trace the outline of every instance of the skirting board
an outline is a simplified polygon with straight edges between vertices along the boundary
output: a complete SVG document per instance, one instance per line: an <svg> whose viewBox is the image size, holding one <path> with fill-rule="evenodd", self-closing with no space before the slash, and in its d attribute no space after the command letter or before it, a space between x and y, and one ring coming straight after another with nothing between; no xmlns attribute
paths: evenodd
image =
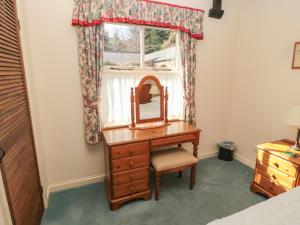
<svg viewBox="0 0 300 225"><path fill-rule="evenodd" d="M104 180L104 174L98 174L98 175L86 177L81 178L53 184L48 187L47 192L47 200L49 200L49 197L51 193L79 187L91 184L97 183ZM234 157L235 159L248 166L251 168L255 168L255 163L252 162L246 158L235 152ZM217 151L213 151L211 152L201 153L198 155L198 159L201 160L217 156L218 152Z"/></svg>
<svg viewBox="0 0 300 225"><path fill-rule="evenodd" d="M104 180L104 174L98 174L98 175L86 177L81 178L62 182L57 183L50 185L47 189L47 200L49 200L49 197L51 193L65 190L79 187L91 184L97 183ZM255 168L255 163L254 163L237 153L235 153L234 156L235 159L248 166L251 168ZM198 155L198 159L201 160L217 156L218 152L217 151L213 151L211 152L201 153Z"/></svg>
<svg viewBox="0 0 300 225"><path fill-rule="evenodd" d="M238 153L236 153L235 152L234 157L237 161L239 161L249 167L253 169L255 168L255 162L253 162L243 156Z"/></svg>
<svg viewBox="0 0 300 225"><path fill-rule="evenodd" d="M65 190L79 187L91 184L97 183L103 180L105 175L103 174L98 174L98 175L86 177L81 178L67 181L57 183L50 185L49 186L47 189L47 198L49 201L49 197L52 192L56 192Z"/></svg>
<svg viewBox="0 0 300 225"><path fill-rule="evenodd" d="M49 197L52 192L56 192L65 190L79 187L87 185L92 184L99 182L103 180L105 175L103 174L98 174L98 175L86 177L81 178L67 181L57 183L50 185L49 186L47 190L47 199L49 199ZM216 156L217 153L215 151L213 152L209 152L203 153L198 155L198 159L200 160Z"/></svg>
<svg viewBox="0 0 300 225"><path fill-rule="evenodd" d="M255 168L255 162L253 162L243 156L238 153L235 152L234 155L234 159L253 169ZM218 155L218 151L214 151L216 152L211 152L200 154L198 158L200 160L208 158L214 157Z"/></svg>
<svg viewBox="0 0 300 225"><path fill-rule="evenodd" d="M218 152L216 151L211 151L213 152L209 152L203 153L199 152L198 156L198 160L201 160L209 158L214 157L216 156Z"/></svg>

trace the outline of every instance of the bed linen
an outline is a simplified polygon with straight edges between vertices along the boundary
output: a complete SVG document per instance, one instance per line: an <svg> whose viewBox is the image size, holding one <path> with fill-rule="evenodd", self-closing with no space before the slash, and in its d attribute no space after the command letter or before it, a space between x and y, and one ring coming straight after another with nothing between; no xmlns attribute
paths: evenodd
<svg viewBox="0 0 300 225"><path fill-rule="evenodd" d="M250 207L242 211L227 217L213 221L206 225L300 225L300 187L298 187L280 195L269 199L264 202L258 204Z"/></svg>

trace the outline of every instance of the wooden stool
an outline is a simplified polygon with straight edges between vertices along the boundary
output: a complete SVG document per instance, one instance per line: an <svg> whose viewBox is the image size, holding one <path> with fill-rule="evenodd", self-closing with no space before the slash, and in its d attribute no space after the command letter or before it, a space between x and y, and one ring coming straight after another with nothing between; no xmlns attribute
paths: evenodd
<svg viewBox="0 0 300 225"><path fill-rule="evenodd" d="M151 164L155 171L155 199L158 200L160 192L160 175L168 173L179 172L179 177L181 177L182 171L191 168L190 189L193 189L195 183L196 171L198 160L193 155L183 148L179 147L180 148L175 148L154 152L151 156Z"/></svg>

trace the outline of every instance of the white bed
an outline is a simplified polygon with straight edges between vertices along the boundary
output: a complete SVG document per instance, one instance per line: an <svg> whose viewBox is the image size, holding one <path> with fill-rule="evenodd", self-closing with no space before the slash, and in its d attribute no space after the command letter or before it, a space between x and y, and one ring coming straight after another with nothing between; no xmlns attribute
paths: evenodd
<svg viewBox="0 0 300 225"><path fill-rule="evenodd" d="M290 191L275 197L269 199L264 202L258 204L248 208L242 211L222 219L216 220L206 225L300 225L300 186Z"/></svg>

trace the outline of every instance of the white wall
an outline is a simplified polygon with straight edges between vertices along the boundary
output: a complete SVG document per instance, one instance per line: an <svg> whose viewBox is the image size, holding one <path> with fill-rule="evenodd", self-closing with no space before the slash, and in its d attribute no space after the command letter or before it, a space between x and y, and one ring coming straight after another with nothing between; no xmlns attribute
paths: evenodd
<svg viewBox="0 0 300 225"><path fill-rule="evenodd" d="M17 0L17 11L20 21L21 31L20 29L21 40L23 55L23 60L24 60L27 85L31 111L32 121L34 130L35 142L37 150L37 156L38 160L39 172L41 176L41 185L45 188L47 188L48 184L46 169L45 160L43 149L43 145L41 132L39 131L40 127L40 117L38 109L38 101L37 103L38 94L36 91L34 84L35 83L35 79L32 73L32 69L31 52L30 44L27 40L28 38L27 34L28 34L27 26L25 26L26 22L26 13L24 5L24 1ZM46 193L44 193L44 201L47 206Z"/></svg>
<svg viewBox="0 0 300 225"><path fill-rule="evenodd" d="M82 101L81 94L80 78L78 70L76 33L74 28L70 26L70 22L74 1L48 0L39 1L27 0L19 4L22 10L21 19L23 44L29 90L34 122L34 128L38 150L40 165L43 171L42 175L43 185L58 188L57 183L80 179L91 176L96 176L104 172L103 151L101 145L90 146L85 143L83 135ZM205 40L199 42L197 57L198 63L196 86L197 84L197 118L198 126L203 129L199 152L200 156L210 154L215 151L215 143L227 137L231 97L232 81L234 70L234 57L237 38L239 11L240 0L224 1L225 16L221 21L207 17L209 8L213 5L211 0L204 0L174 1L169 0L168 2L194 7L200 7L207 11L204 23L205 31Z"/></svg>
<svg viewBox="0 0 300 225"><path fill-rule="evenodd" d="M291 69L293 50L295 42L300 40L300 15L299 11L300 5L300 1L296 0L285 1L277 0L244 0L242 9L237 57L234 84L230 126L229 127L229 138L236 142L238 146L238 154L251 165L255 162L255 157L254 146L260 143L281 139L289 137L294 139L296 134L296 130L289 127L284 123L289 109L293 104L300 104L300 71Z"/></svg>
<svg viewBox="0 0 300 225"><path fill-rule="evenodd" d="M28 0L18 4L22 11L21 18L21 31L29 91L34 124L34 128L38 151L40 153L42 161L39 166L44 168L43 178L45 189L50 185L79 178L97 175L103 171L103 162L102 149L99 145L92 146L85 143L83 135L83 118L80 79L78 66L76 32L74 28L70 26L70 20L74 1L38 1Z"/></svg>
<svg viewBox="0 0 300 225"><path fill-rule="evenodd" d="M206 11L206 16L204 21L205 39L199 42L199 46L197 54L197 66L196 95L197 125L204 130L201 135L200 148L200 152L209 152L216 151L216 143L227 138L229 122L231 99L231 91L233 87L232 81L234 73L234 63L236 51L236 46L238 35L238 29L240 9L240 0L223 1L224 17L220 20L208 17L208 12L212 5L212 0L200 1L194 0L190 6L203 7ZM181 0L176 2L180 4Z"/></svg>
<svg viewBox="0 0 300 225"><path fill-rule="evenodd" d="M231 91L233 87L233 78L235 66L236 45L238 36L239 21L241 2L240 0L223 1L224 17L220 20L207 17L209 10L212 6L212 0L190 0L184 1L184 5L192 7L201 8L205 10L204 29L205 39L199 42L197 52L197 67L196 92L197 126L203 130L200 139L199 153L200 157L215 154L216 150L216 143L227 138L230 114L231 98ZM183 4L181 0L165 1L166 2L177 4Z"/></svg>
<svg viewBox="0 0 300 225"><path fill-rule="evenodd" d="M7 213L6 213L2 202L1 195L0 198L0 225L6 225L8 224L7 219Z"/></svg>
<svg viewBox="0 0 300 225"><path fill-rule="evenodd" d="M197 124L203 130L199 152L200 156L209 155L215 151L215 143L228 137L237 143L239 156L252 164L255 158L253 147L259 143L288 136L293 138L295 131L287 127L284 122L289 106L300 102L299 71L290 70L292 57L293 42L299 41L300 15L297 11L300 7L300 2L296 0L285 2L278 0L238 0L224 1L225 16L220 20L213 19L207 17L208 11L212 4L212 0L188 0L183 2L179 0L168 0L167 2L206 9L206 14L204 23L205 33L205 40L199 42L197 54ZM43 184L46 188L50 186L55 190L60 188L60 182L74 181L76 183L89 176L94 181L104 172L103 151L101 145L90 146L84 142L83 131L82 105L80 79L78 69L76 33L74 28L69 25L74 1L46 0L40 1L28 0L19 2L23 45L29 90L39 161Z"/></svg>
<svg viewBox="0 0 300 225"><path fill-rule="evenodd" d="M0 172L0 225L12 225L12 222L9 209L8 203L6 197L5 188L4 190L4 185L2 177L2 175Z"/></svg>

